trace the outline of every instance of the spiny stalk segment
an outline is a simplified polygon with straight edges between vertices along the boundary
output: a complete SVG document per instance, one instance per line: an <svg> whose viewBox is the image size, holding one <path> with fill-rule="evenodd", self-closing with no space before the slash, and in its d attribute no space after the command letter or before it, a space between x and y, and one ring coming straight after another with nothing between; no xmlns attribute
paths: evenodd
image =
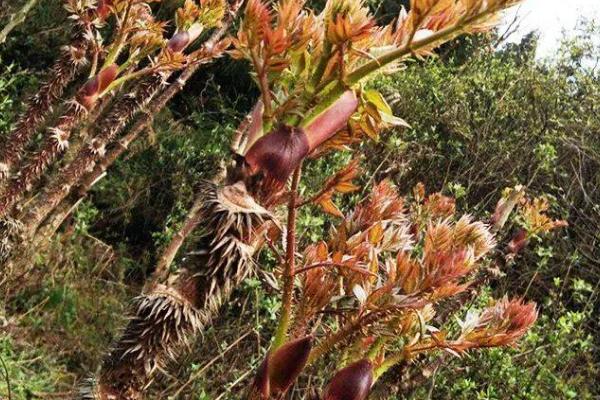
<svg viewBox="0 0 600 400"><path fill-rule="evenodd" d="M252 199L242 183L221 187L206 181L200 184L200 193L205 199L201 213L206 221L206 228L202 234L205 251L200 263L196 267L167 278L165 283L156 283L144 294L135 299L133 306L133 314L119 341L104 362L96 390L99 395L98 399L110 399L116 392L116 398L130 400L138 399L144 389L151 383L156 371L162 369L169 360L175 360L181 349L189 347L194 336L208 324L235 287L253 271L252 257L256 248L254 241L257 236L257 228L272 218L271 214ZM97 393L89 390L85 393Z"/></svg>

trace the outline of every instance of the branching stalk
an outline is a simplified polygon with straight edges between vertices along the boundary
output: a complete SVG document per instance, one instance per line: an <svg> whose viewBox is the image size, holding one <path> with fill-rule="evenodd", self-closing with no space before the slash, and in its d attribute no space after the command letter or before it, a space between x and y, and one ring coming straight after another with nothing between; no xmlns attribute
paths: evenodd
<svg viewBox="0 0 600 400"><path fill-rule="evenodd" d="M254 68L257 72L257 76L260 89L262 97L263 103L264 108L263 119L265 126L265 130L268 131L269 130L268 125L270 124L272 116L272 107L271 90L269 85L268 76L268 72L265 63L260 61L258 56L255 51L252 51L252 61Z"/></svg>
<svg viewBox="0 0 600 400"><path fill-rule="evenodd" d="M466 27L484 19L498 11L494 7L469 17L464 18L454 25L434 33L425 38L414 42L410 42L405 46L398 48L370 61L351 72L346 76L345 81L325 82L326 86L320 94L323 96L317 107L310 112L301 123L302 128L309 125L322 111L326 109L332 104L346 91L348 86L355 85L370 74L395 61L437 42L444 41L462 32Z"/></svg>
<svg viewBox="0 0 600 400"><path fill-rule="evenodd" d="M75 159L73 163L65 167L40 196L31 204L23 221L29 233L33 234L39 225L45 218L68 194L73 186L78 184L88 170L93 167L93 172L85 180L81 192L87 192L91 186L88 182L93 182L125 151L127 147L152 121L152 116L162 109L175 95L181 91L188 81L201 66L222 55L211 51L226 32L231 22L224 22L221 27L212 34L203 47L207 49L205 56L190 64L184 69L175 82L171 84L158 96L145 107L145 103L162 87L164 78L159 75L154 75L148 78L148 82L136 96L142 103L132 98L126 98L118 102L100 125L105 129L94 138L94 146L83 149ZM134 115L145 108L145 112L141 114L131 128L121 146L109 152L106 158L100 156L95 150L96 146L107 146L125 127ZM100 160L98 165L95 163Z"/></svg>
<svg viewBox="0 0 600 400"><path fill-rule="evenodd" d="M87 114L87 110L77 102L73 101L66 112L60 119L58 125L52 129L51 134L46 140L41 149L36 152L31 161L21 169L20 174L8 187L1 196L0 203L0 216L5 216L10 212L13 205L22 197L32 184L36 183L52 162L67 148L70 135L75 126L82 121Z"/></svg>
<svg viewBox="0 0 600 400"><path fill-rule="evenodd" d="M52 68L47 81L29 101L15 128L10 134L0 148L0 182L6 180L10 175L11 169L21 158L26 147L30 142L37 129L43 124L57 99L62 95L65 89L85 64L83 60L89 44L87 39L79 37L63 54Z"/></svg>

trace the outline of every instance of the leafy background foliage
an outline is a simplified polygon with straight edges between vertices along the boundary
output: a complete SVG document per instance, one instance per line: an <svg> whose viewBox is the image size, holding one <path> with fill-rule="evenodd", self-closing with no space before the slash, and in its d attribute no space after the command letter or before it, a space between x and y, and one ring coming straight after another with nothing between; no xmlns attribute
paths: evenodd
<svg viewBox="0 0 600 400"><path fill-rule="evenodd" d="M415 62L394 76L382 77L372 84L386 94L396 113L408 121L412 128L386 132L378 143L364 145L366 173L362 192L345 201L354 202L378 180L387 176L407 192L418 182L457 197L459 210L475 210L477 218L489 216L504 187L525 184L531 194L548 197L553 215L569 221L570 226L540 243L535 242L504 269L472 308L483 308L488 297L502 293L526 296L539 302L542 315L536 327L516 349L498 349L452 360L440 369L424 370L423 383L409 390L400 387L402 379L387 382L413 399L499 399L598 398L600 387L595 377L600 373L599 311L600 251L597 228L600 224L600 75L593 68L600 52L594 45L600 36L598 27L587 24L577 39L564 42L554 61L545 62L534 59L535 35L496 51L494 36L459 40L445 47L437 60ZM0 354L6 379L0 379L0 395L7 393L9 382L14 398L37 398L70 390L82 372L95 365L120 325L125 303L140 287L160 248L181 223L198 179L211 177L227 154L227 141L257 96L243 63L226 59L204 71L156 118L153 129L114 167L77 210L47 256L38 258L34 278L11 290L18 295L0 311ZM268 285L270 254L260 255L265 273L246 281L215 327L211 327L179 374L163 381L157 391L181 387L180 398L214 399L225 389L225 398L238 398L246 372L258 363L271 332L267 331L280 306L274 290ZM42 1L26 23L14 32L0 51L0 132L5 135L21 105L20 96L33 91L65 39L64 14L55 1ZM312 242L330 227L331 219L315 208L302 211L299 233ZM349 160L342 154L310 164L303 192L311 192L311 182L318 182ZM373 2L382 18L395 13L393 4ZM374 392L373 398L395 398L394 390ZM193 237L181 252L193 252ZM166 10L175 2L164 2Z"/></svg>

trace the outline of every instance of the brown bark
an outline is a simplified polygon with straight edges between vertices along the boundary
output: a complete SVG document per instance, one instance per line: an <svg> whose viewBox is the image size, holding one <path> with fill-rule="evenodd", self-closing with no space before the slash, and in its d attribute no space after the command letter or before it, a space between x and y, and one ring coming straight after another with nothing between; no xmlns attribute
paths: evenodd
<svg viewBox="0 0 600 400"><path fill-rule="evenodd" d="M48 79L28 102L26 108L14 129L0 148L0 181L5 180L9 176L11 168L20 160L26 147L36 131L45 120L55 102L63 93L68 84L73 80L78 72L84 64L83 60L88 46L88 41L83 38L75 39L73 44L66 49L61 57L52 68Z"/></svg>

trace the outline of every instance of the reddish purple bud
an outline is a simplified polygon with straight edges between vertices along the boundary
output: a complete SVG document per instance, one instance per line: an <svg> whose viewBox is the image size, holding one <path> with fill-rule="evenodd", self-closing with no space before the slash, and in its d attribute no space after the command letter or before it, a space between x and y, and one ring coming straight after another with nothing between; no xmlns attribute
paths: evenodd
<svg viewBox="0 0 600 400"><path fill-rule="evenodd" d="M250 148L246 154L245 159L249 166L251 174L254 175L263 172L266 178L271 178L280 184L283 185L294 170L298 167L300 163L308 154L310 149L306 135L302 129L283 125L266 135L257 140Z"/></svg>
<svg viewBox="0 0 600 400"><path fill-rule="evenodd" d="M525 229L520 229L514 236L507 246L509 253L516 254L520 252L528 243L527 233Z"/></svg>
<svg viewBox="0 0 600 400"><path fill-rule="evenodd" d="M305 129L311 151L330 138L347 124L349 119L355 112L358 106L359 102L353 91L346 91L341 97L306 126Z"/></svg>
<svg viewBox="0 0 600 400"><path fill-rule="evenodd" d="M195 23L187 31L177 32L168 42L167 46L171 51L176 52L181 52L189 45L199 37L203 30L202 24Z"/></svg>
<svg viewBox="0 0 600 400"><path fill-rule="evenodd" d="M183 32L178 32L169 40L167 45L168 49L174 52L180 52L184 50L190 42L190 37L189 32L185 31Z"/></svg>
<svg viewBox="0 0 600 400"><path fill-rule="evenodd" d="M304 368L308 359L312 346L312 337L308 336L303 338L294 340L282 346L273 352L268 354L258 370L249 396L251 400L266 400L273 396L279 396L286 393L296 380Z"/></svg>
<svg viewBox="0 0 600 400"><path fill-rule="evenodd" d="M92 96L98 93L99 83L99 79L97 75L90 79L82 86L81 91L81 95L87 97Z"/></svg>
<svg viewBox="0 0 600 400"><path fill-rule="evenodd" d="M347 91L330 107L324 111L305 128L292 127L283 125L257 140L246 153L245 158L252 176L262 172L268 180L273 180L277 186L284 185L291 174L308 154L346 125L351 115L355 112L358 105L358 100L353 91Z"/></svg>
<svg viewBox="0 0 600 400"><path fill-rule="evenodd" d="M338 371L325 390L323 400L366 400L369 394L373 381L373 366L369 360L364 359Z"/></svg>
<svg viewBox="0 0 600 400"><path fill-rule="evenodd" d="M98 97L100 95L105 91L118 75L118 64L111 64L85 83L82 87L80 91L79 101L88 109L91 109Z"/></svg>
<svg viewBox="0 0 600 400"><path fill-rule="evenodd" d="M270 397L270 386L268 374L269 362L269 356L267 353L267 356L258 369L248 397L249 400L268 400Z"/></svg>
<svg viewBox="0 0 600 400"><path fill-rule="evenodd" d="M97 75L99 79L99 92L101 93L108 88L109 85L114 81L118 74L119 66L113 63L104 69Z"/></svg>
<svg viewBox="0 0 600 400"><path fill-rule="evenodd" d="M308 359L312 346L312 337L308 336L303 338L292 341L282 346L273 353L269 360L268 371L271 394L276 395L286 393L296 380L304 368Z"/></svg>

